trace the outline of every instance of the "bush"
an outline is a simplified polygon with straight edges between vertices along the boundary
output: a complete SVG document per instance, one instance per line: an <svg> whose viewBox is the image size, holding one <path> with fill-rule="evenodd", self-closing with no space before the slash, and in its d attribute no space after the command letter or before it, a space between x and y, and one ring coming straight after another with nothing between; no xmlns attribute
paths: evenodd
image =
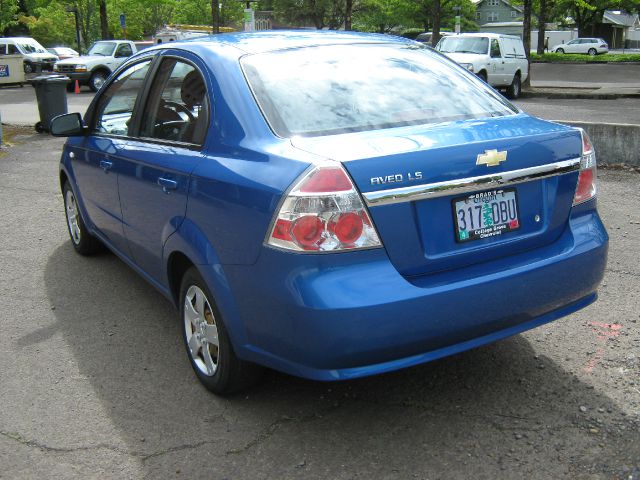
<svg viewBox="0 0 640 480"><path fill-rule="evenodd" d="M593 56L593 57L586 54L570 54L548 53L541 55L533 53L531 55L531 61L536 62L564 62L587 63L618 62L640 62L640 54L605 54Z"/></svg>

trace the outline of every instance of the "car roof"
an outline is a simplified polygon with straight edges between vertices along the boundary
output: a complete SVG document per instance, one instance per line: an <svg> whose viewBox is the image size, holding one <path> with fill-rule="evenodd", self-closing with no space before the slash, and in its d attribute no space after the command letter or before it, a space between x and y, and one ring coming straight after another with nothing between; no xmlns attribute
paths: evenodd
<svg viewBox="0 0 640 480"><path fill-rule="evenodd" d="M466 37L480 37L497 38L501 38L520 39L520 37L513 35L502 34L486 32L472 32L468 33L463 33L453 36Z"/></svg>
<svg viewBox="0 0 640 480"><path fill-rule="evenodd" d="M181 48L194 51L216 49L222 46L235 47L240 53L250 54L289 49L329 45L339 45L373 43L400 44L398 45L417 44L414 41L400 37L388 35L367 33L326 31L288 30L279 31L270 31L231 33L226 33L215 35L207 35L181 41L159 44L144 50L147 52L151 50L165 48Z"/></svg>

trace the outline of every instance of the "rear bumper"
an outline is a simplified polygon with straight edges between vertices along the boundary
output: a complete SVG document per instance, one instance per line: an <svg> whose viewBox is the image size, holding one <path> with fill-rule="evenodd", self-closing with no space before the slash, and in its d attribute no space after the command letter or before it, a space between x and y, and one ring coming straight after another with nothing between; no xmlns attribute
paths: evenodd
<svg viewBox="0 0 640 480"><path fill-rule="evenodd" d="M238 301L239 322L246 330L247 344L235 346L240 357L295 375L318 380L338 380L377 374L426 362L504 338L570 314L594 301L596 289L604 274L608 245L608 236L594 209L573 219L561 238L547 247L451 271L410 278L402 277L390 262L383 249L328 255L310 255L286 253L267 248L254 266L225 266L225 271Z"/></svg>

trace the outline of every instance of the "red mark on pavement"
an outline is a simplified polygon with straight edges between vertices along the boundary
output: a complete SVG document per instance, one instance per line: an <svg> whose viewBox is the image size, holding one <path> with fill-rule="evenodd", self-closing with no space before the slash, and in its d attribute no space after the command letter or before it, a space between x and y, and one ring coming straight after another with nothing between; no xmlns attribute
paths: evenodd
<svg viewBox="0 0 640 480"><path fill-rule="evenodd" d="M608 339L615 338L619 335L623 325L617 324L609 324L598 322L590 322L589 324L596 335L596 339L600 342L606 342ZM587 373L592 373L595 368L603 358L605 350L605 347L598 347L594 355L589 360L585 366L584 371Z"/></svg>

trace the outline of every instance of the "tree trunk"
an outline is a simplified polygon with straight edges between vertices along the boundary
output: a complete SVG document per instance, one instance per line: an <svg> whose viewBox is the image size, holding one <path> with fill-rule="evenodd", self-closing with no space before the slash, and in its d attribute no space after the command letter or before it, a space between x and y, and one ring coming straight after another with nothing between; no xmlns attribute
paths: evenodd
<svg viewBox="0 0 640 480"><path fill-rule="evenodd" d="M440 38L441 11L441 4L440 0L434 0L433 5L433 10L432 14L433 20L433 28L431 40L431 44L434 48L438 42Z"/></svg>
<svg viewBox="0 0 640 480"><path fill-rule="evenodd" d="M546 9L547 7L546 0L540 0L540 6L538 27L537 52L540 55L544 53L549 47L548 42L546 39L546 32L545 28L546 18Z"/></svg>
<svg viewBox="0 0 640 480"><path fill-rule="evenodd" d="M102 40L108 40L109 38L108 20L107 15L106 0L100 0L99 4L100 22L101 32L101 36Z"/></svg>
<svg viewBox="0 0 640 480"><path fill-rule="evenodd" d="M220 33L219 27L220 25L219 16L220 18L219 0L211 0L212 22L212 34L216 34Z"/></svg>
<svg viewBox="0 0 640 480"><path fill-rule="evenodd" d="M353 0L346 0L345 17L345 30L348 31L352 30L352 18L353 4Z"/></svg>
<svg viewBox="0 0 640 480"><path fill-rule="evenodd" d="M524 0L523 29L523 43L525 52L529 66L529 74L526 79L522 84L522 86L527 88L530 87L531 70L530 67L531 31L531 20L532 0Z"/></svg>

